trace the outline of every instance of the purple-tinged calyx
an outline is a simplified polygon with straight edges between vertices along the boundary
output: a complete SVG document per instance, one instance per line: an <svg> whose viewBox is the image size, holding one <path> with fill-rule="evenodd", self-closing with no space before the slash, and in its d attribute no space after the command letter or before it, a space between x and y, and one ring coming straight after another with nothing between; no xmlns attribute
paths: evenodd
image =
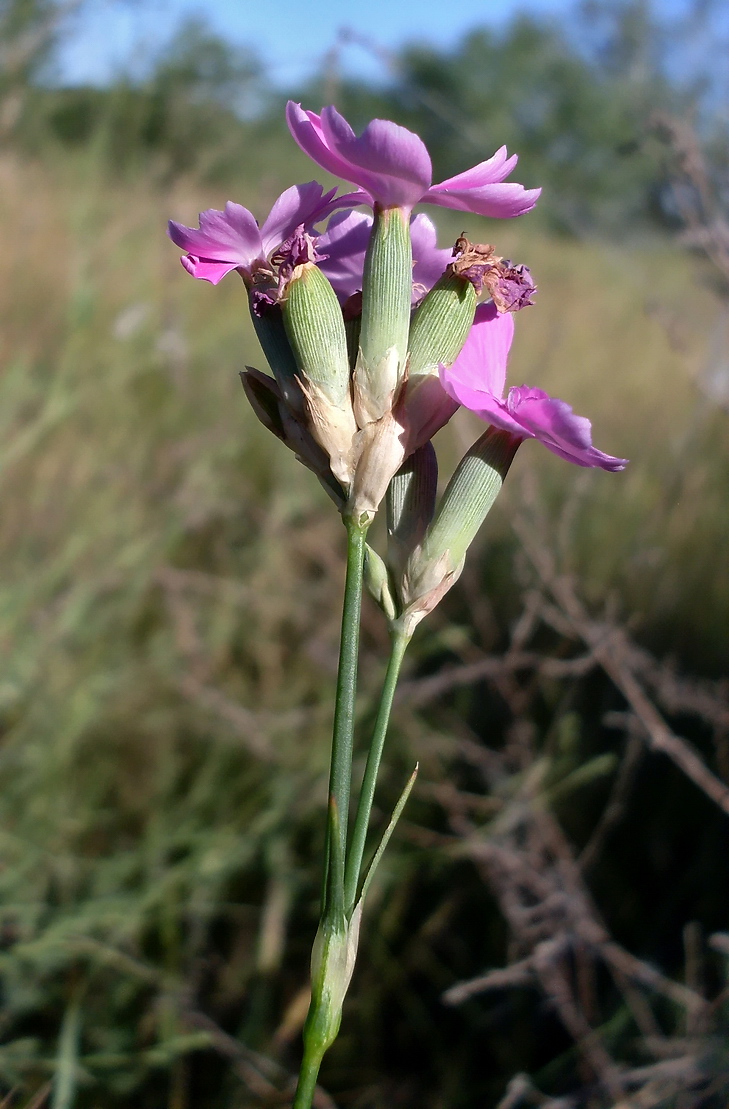
<svg viewBox="0 0 729 1109"><path fill-rule="evenodd" d="M333 106L325 107L319 115L291 101L287 106L287 121L295 141L316 163L335 175L360 186L362 202L381 207L398 207L409 213L418 202L425 202L495 218L511 218L532 210L539 196L541 189L527 190L520 184L504 181L517 163L517 156L508 157L505 147L500 148L491 158L454 177L432 186L432 168L428 151L419 136L391 121L376 119L371 121L359 137Z"/></svg>

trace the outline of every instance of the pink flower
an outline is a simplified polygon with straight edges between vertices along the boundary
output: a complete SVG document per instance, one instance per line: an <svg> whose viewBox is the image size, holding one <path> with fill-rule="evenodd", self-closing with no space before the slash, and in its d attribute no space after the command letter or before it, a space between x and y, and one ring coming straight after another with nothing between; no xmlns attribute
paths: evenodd
<svg viewBox="0 0 729 1109"><path fill-rule="evenodd" d="M520 439L538 438L550 451L577 465L617 471L625 467L627 460L607 455L592 446L590 420L575 414L566 402L550 396L541 389L526 386L512 387L504 399L507 359L513 336L514 326L513 314L498 314L492 302L478 305L474 322L462 351L451 367L440 366L441 384L450 397L489 423L512 434Z"/></svg>
<svg viewBox="0 0 729 1109"><path fill-rule="evenodd" d="M500 148L490 159L437 185L432 185L432 164L425 145L417 135L391 121L376 119L371 121L360 136L356 136L349 124L332 106L322 109L321 115L302 109L300 104L289 102L287 106L287 121L292 134L301 149L319 165L335 175L360 186L362 202L383 207L398 207L408 212L421 201L491 217L505 218L518 216L532 209L540 195L541 189L527 190L520 184L503 182L516 165L517 156L508 157L505 147Z"/></svg>
<svg viewBox="0 0 729 1109"><path fill-rule="evenodd" d="M342 303L362 289L364 261L373 223L372 215L361 212L337 212L330 220L326 229L317 239L317 249L321 255L319 267L329 279ZM452 259L452 250L437 247L436 227L424 213L410 219L413 261L413 301L419 300L439 279Z"/></svg>
<svg viewBox="0 0 729 1109"><path fill-rule="evenodd" d="M228 202L223 212L211 208L199 214L199 230L169 220L168 233L173 242L188 253L180 261L192 276L217 284L227 273L237 269L247 281L259 268L268 266L268 257L303 224L307 230L338 208L351 206L361 202L358 193L344 195L335 200L336 187L325 193L320 183L313 181L290 187L278 197L261 228L251 212L240 204Z"/></svg>

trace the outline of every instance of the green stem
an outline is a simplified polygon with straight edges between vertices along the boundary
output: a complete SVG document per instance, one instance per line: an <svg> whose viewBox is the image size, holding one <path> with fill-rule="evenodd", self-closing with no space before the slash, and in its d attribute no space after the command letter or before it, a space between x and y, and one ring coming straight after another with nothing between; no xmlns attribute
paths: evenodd
<svg viewBox="0 0 729 1109"><path fill-rule="evenodd" d="M337 833L334 837L328 836L328 869L330 873L343 875L345 866L351 777L360 619L367 529L350 520L346 522L348 539L346 576L342 620L339 662L333 730L329 790L330 804L335 808ZM322 916L331 909L329 884L325 883L327 892Z"/></svg>
<svg viewBox="0 0 729 1109"><path fill-rule="evenodd" d="M323 1056L321 1052L305 1052L299 1075L297 1087L292 1109L311 1109L317 1085L318 1074Z"/></svg>
<svg viewBox="0 0 729 1109"><path fill-rule="evenodd" d="M403 658L410 638L399 633L393 633L391 651L372 739L365 768L345 874L344 891L346 913L348 918L355 905L366 839L380 764L387 732L393 700Z"/></svg>
<svg viewBox="0 0 729 1109"><path fill-rule="evenodd" d="M339 661L333 729L324 876L324 887L320 929L327 919L346 929L344 914L344 879L351 777L360 620L367 528L350 519L345 521L347 529L347 564L342 619ZM321 1062L330 1038L319 1026L330 1017L316 988L322 984L312 981L312 999L304 1032L304 1051L293 1109L311 1109Z"/></svg>

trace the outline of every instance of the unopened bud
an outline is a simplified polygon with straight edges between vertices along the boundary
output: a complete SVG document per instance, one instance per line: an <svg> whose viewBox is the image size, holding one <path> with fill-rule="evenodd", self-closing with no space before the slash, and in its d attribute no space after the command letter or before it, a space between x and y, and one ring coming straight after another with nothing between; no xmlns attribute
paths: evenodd
<svg viewBox="0 0 729 1109"><path fill-rule="evenodd" d="M383 611L388 620L393 620L396 615L396 607L392 592L388 567L378 553L368 544L365 549L364 572L364 582L369 593Z"/></svg>
<svg viewBox="0 0 729 1109"><path fill-rule="evenodd" d="M312 1001L304 1032L307 1044L324 1053L335 1040L340 1027L343 1003L353 974L358 947L362 907L361 900L356 907L348 924L342 920L341 926L336 926L326 919L322 920L313 945L311 963Z"/></svg>
<svg viewBox="0 0 729 1109"><path fill-rule="evenodd" d="M460 575L467 551L500 491L521 440L510 433L490 427L470 449L459 464L444 493L433 521L426 533L421 545L412 553L405 568L401 588L404 611L400 621L405 634L411 634L414 628L436 605Z"/></svg>
<svg viewBox="0 0 729 1109"><path fill-rule="evenodd" d="M408 558L413 551L423 540L426 530L433 518L437 491L438 467L435 451L431 443L427 442L410 456L392 479L387 494L388 562L397 579L401 576Z"/></svg>
<svg viewBox="0 0 729 1109"><path fill-rule="evenodd" d="M246 367L246 371L241 371L240 376L244 390L254 412L261 423L278 438L285 442L286 438L284 428L281 407L282 401L280 389L275 381L253 367Z"/></svg>

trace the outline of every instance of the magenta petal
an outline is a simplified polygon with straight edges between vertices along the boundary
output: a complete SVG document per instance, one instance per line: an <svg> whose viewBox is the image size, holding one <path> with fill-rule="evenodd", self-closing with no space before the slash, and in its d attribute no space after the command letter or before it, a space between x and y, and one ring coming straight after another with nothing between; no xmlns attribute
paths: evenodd
<svg viewBox="0 0 729 1109"><path fill-rule="evenodd" d="M171 220L168 225L168 233L173 242L178 246L195 257L224 262L232 264L231 268L241 267L249 269L255 259L263 259L261 235L257 224L251 213L241 205L228 202L223 212L211 208L199 214L200 229L190 228Z"/></svg>
<svg viewBox="0 0 729 1109"><path fill-rule="evenodd" d="M291 134L301 149L320 166L336 176L353 181L350 164L331 149L323 135L321 118L315 113L302 109L300 104L289 101L286 110L286 117ZM357 179L356 184L362 183Z"/></svg>
<svg viewBox="0 0 729 1109"><path fill-rule="evenodd" d="M417 300L433 287L443 274L447 266L452 260L452 252L449 248L441 249L437 248L437 235L435 226L427 215L421 213L413 218L410 225L413 261L413 298Z"/></svg>
<svg viewBox="0 0 729 1109"><path fill-rule="evenodd" d="M335 188L325 194L322 185L315 181L306 183L292 186L284 191L275 202L261 229L261 237L265 254L269 254L294 232L299 225L309 223L319 210L324 209L336 192Z"/></svg>
<svg viewBox="0 0 729 1109"><path fill-rule="evenodd" d="M214 285L218 284L228 273L238 268L235 263L203 259L188 254L179 259L186 271L196 278L208 281Z"/></svg>
<svg viewBox="0 0 729 1109"><path fill-rule="evenodd" d="M515 167L518 161L518 155L508 156L506 147L502 146L491 158L480 163L472 168L442 182L433 188L440 190L445 189L457 191L474 188L503 181Z"/></svg>
<svg viewBox="0 0 729 1109"><path fill-rule="evenodd" d="M322 110L321 123L323 135L329 147L351 167L346 178L366 188L382 206L397 206L409 210L417 203L430 185L432 178L432 166L426 147L417 135L391 121L376 119L369 123L360 137L356 136L347 122L332 106Z"/></svg>
<svg viewBox="0 0 729 1109"><path fill-rule="evenodd" d="M593 447L590 421L586 418L575 415L570 405L557 398L553 398L541 389L522 386L510 389L506 402L510 414L524 429L527 434L538 439L555 454L577 465L588 467L598 467L611 471L623 470L628 460L607 455Z"/></svg>
<svg viewBox="0 0 729 1109"><path fill-rule="evenodd" d="M524 214L534 208L541 193L541 189L526 190L521 184L516 183L488 184L473 188L452 188L446 183L432 187L423 197L423 201L457 210L469 212L492 218L511 218Z"/></svg>
<svg viewBox="0 0 729 1109"><path fill-rule="evenodd" d="M441 381L447 392L465 406L478 413L484 397L500 399L505 386L507 360L514 333L514 319L511 313L499 314L493 302L477 305L473 324L465 343L455 362L449 367L440 367Z"/></svg>
<svg viewBox="0 0 729 1109"><path fill-rule="evenodd" d="M350 208L369 201L369 197L358 191L336 197L336 187L325 193L322 186L315 180L304 184L292 186L281 194L274 204L261 230L264 253L269 254L291 236L298 226L303 225L306 231L310 232L315 224L324 219L337 209Z"/></svg>
<svg viewBox="0 0 729 1109"><path fill-rule="evenodd" d="M324 256L319 263L319 267L332 284L338 297L342 303L356 292L362 289L364 259L371 232L373 220L371 215L359 212L342 212L334 215L329 222L325 231L317 240L317 250Z"/></svg>
<svg viewBox="0 0 729 1109"><path fill-rule="evenodd" d="M437 378L431 375L416 375L407 382L404 401L400 409L400 417L406 430L408 450L414 451L427 442L446 424L457 410L459 404L445 392Z"/></svg>

